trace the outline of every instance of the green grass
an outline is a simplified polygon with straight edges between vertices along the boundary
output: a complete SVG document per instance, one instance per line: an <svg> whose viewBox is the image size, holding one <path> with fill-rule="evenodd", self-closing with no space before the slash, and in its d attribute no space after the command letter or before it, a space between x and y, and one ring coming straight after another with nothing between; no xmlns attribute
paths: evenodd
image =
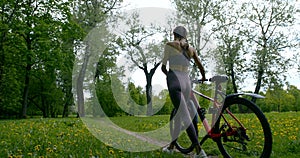
<svg viewBox="0 0 300 158"><path fill-rule="evenodd" d="M38 158L47 157L70 157L74 158L107 157L115 158L124 157L124 158L131 157L184 157L178 153L172 155L163 153L159 150L160 149L146 152L128 152L114 148L108 143L104 143L99 140L89 131L87 127L92 131L94 130L101 131L99 137L103 136L101 132L109 133L109 130L105 131L98 128L101 126L92 128L85 124L84 124L82 120L74 118L62 118L57 119L38 119L16 120L4 120L0 121L0 158L11 157L34 157ZM284 157L288 157L292 158L296 157L300 157L300 134L299 130L300 126L300 113L268 113L266 114L271 126L273 134L273 146L272 157L277 158ZM156 116L152 117L116 117L111 119L114 123L123 128L131 131L140 132L148 132L167 125L169 116ZM203 146L207 153L216 156L222 157L219 152L215 143L209 140ZM121 139L127 136L120 134L118 134L120 141L116 143L123 143L123 145L140 145L134 140L129 140L127 137L126 141ZM165 140L171 139L167 137ZM111 136L117 136L115 134Z"/></svg>

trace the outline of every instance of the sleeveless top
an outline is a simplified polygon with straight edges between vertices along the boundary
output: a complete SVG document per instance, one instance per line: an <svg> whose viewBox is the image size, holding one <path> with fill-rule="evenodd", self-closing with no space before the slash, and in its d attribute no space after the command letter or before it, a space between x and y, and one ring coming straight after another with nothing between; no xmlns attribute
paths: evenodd
<svg viewBox="0 0 300 158"><path fill-rule="evenodd" d="M190 57L192 53L188 51L184 52L184 51L181 47L179 42L168 42L165 46L164 52L164 56L162 62L163 65L166 65L168 61L169 63L169 69L174 71L187 72L188 74L188 69L190 65Z"/></svg>

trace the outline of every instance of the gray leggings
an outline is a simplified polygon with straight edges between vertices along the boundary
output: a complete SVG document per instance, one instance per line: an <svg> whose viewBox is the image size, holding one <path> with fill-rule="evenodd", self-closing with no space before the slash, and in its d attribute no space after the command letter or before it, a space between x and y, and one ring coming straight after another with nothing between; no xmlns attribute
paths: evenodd
<svg viewBox="0 0 300 158"><path fill-rule="evenodd" d="M175 71L170 70L167 75L167 83L170 96L172 102L174 106L177 111L175 117L173 118L175 121L175 133L171 133L173 143L178 138L181 129L186 129L188 135L192 143L195 145L199 144L198 137L198 130L194 128L194 124L197 124L197 120L191 119L195 117L195 113L192 114L188 107L189 106L190 106L188 103L190 99L191 87L190 79L188 73L185 72Z"/></svg>

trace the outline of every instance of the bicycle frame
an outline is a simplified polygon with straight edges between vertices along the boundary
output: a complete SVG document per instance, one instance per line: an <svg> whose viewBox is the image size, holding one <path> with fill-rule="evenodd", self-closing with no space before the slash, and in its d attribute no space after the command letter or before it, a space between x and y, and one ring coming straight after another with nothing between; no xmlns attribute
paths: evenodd
<svg viewBox="0 0 300 158"><path fill-rule="evenodd" d="M214 98L212 98L203 94L199 92L194 89L192 89L191 95L191 99L195 106L200 117L201 118L200 110L201 108L195 95L197 95L210 101L213 103L213 109L215 109L213 113L212 114L212 119L211 126L208 121L204 116L201 120L204 127L207 133L207 135L201 140L200 144L203 144L206 139L209 138L216 139L221 137L225 135L223 135L219 133L214 133L214 132L213 128L215 123L220 117L223 118L227 125L230 129L234 129L233 128L222 113L223 103L227 100L225 99L229 99L233 97L238 97L241 95L247 95L252 97L261 98L265 98L262 96L257 94L247 93L239 93L228 95L227 95L221 91L221 82L216 82L215 94ZM232 113L231 113L229 109L225 109L229 116L233 118L239 124L243 131L247 129L245 127L238 118ZM226 132L225 136L229 136L236 134L236 130L231 130L230 132ZM223 100L222 103L218 102L218 96L221 96Z"/></svg>

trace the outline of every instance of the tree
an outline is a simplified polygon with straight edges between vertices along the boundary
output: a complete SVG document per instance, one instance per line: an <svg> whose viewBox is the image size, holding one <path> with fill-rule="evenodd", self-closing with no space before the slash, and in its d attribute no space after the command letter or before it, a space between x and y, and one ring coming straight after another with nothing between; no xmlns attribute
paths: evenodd
<svg viewBox="0 0 300 158"><path fill-rule="evenodd" d="M86 34L87 34L92 30L98 25L101 23L105 22L107 20L107 16L110 14L113 9L119 5L120 0L105 0L101 1L95 0L89 0L85 1L79 0L78 1L74 1L73 14L75 19L79 26L81 26ZM86 49L84 52L82 65L76 80L77 96L78 116L85 117L84 102L83 84L88 62L92 53L90 49L89 44L85 43L84 42L82 47L85 47Z"/></svg>
<svg viewBox="0 0 300 158"><path fill-rule="evenodd" d="M255 88L254 93L259 94L261 87L265 87L276 82L280 82L285 79L284 73L287 71L290 66L290 57L285 57L281 54L284 52L285 48L289 48L294 46L293 41L293 32L285 31L287 32L281 31L284 29L289 29L295 23L295 19L294 14L296 13L296 9L291 1L272 0L270 1L251 1L243 3L241 10L243 11L243 15L241 19L240 19L246 27L242 28L244 37L247 37L248 47L252 54L252 58L249 64L249 71L253 72L254 77L256 80L256 84ZM251 100L256 101L256 99L254 98ZM270 83L271 80L273 83Z"/></svg>
<svg viewBox="0 0 300 158"><path fill-rule="evenodd" d="M295 100L294 104L291 105L293 106L291 110L298 112L300 108L300 91L296 86L290 85L289 85L287 90L288 94L290 94L294 96Z"/></svg>
<svg viewBox="0 0 300 158"><path fill-rule="evenodd" d="M130 106L129 113L131 114L142 115L145 113L144 109L146 108L141 108L141 107L146 105L146 96L145 92L144 92L142 87L138 86L137 88L134 84L135 83L129 82L128 87L128 91L130 95L130 98L128 100L128 105Z"/></svg>
<svg viewBox="0 0 300 158"><path fill-rule="evenodd" d="M151 102L152 96L152 78L155 72L160 64L162 49L161 43L157 43L157 41L152 41L148 39L153 36L157 31L152 25L149 29L142 25L137 12L132 14L132 18L128 19L127 24L130 27L128 31L123 34L120 38L119 43L123 50L127 52L127 56L133 63L133 68L138 68L142 70L145 75L146 79L146 86L147 108L147 115L153 115L152 100Z"/></svg>
<svg viewBox="0 0 300 158"><path fill-rule="evenodd" d="M229 84L227 89L227 93L237 93L240 87L238 84L243 82L245 68L245 55L243 52L243 48L244 38L240 34L239 29L240 25L238 21L240 14L236 9L237 5L235 1L230 1L232 2L224 3L222 6L223 9L219 11L221 13L216 20L216 25L218 29L214 37L216 38L217 48L213 52L215 59L217 62L217 74L223 74L228 75L230 84ZM232 12L228 12L229 9Z"/></svg>
<svg viewBox="0 0 300 158"><path fill-rule="evenodd" d="M75 58L75 54L74 47L78 47L78 42L73 42L81 39L83 39L82 38L84 34L82 30L74 21L70 16L69 18L69 22L65 24L62 28L62 37L61 46L63 51L61 55L62 60L60 64L60 69L61 71L57 74L58 78L58 82L64 93L64 99L65 101L63 107L63 111L62 116L67 118L70 112L70 107L75 105L74 104L74 99L72 91L72 77L73 69Z"/></svg>
<svg viewBox="0 0 300 158"><path fill-rule="evenodd" d="M276 87L271 87L267 90L266 95L266 100L265 98L266 106L272 109L266 111L272 111L283 112L292 111L294 107L295 103L295 98L292 94L285 90L280 86L274 86Z"/></svg>
<svg viewBox="0 0 300 158"><path fill-rule="evenodd" d="M14 6L15 7L14 12L16 17L12 17L14 24L10 29L9 34L15 37L14 41L15 43L10 46L16 47L16 49L20 54L21 60L13 64L20 68L17 69L18 73L22 74L23 78L22 89L22 110L21 117L26 118L29 98L30 93L29 91L30 87L30 83L33 72L36 71L36 68L40 68L44 66L50 66L50 61L55 60L52 55L58 53L58 46L59 48L58 39L59 39L61 22L65 20L65 16L57 17L55 16L59 14L63 15L67 14L65 9L66 3L56 2L28 1L23 1L21 2L17 1Z"/></svg>
<svg viewBox="0 0 300 158"><path fill-rule="evenodd" d="M96 90L97 98L104 113L109 117L116 116L123 113L122 108L121 110L120 106L123 107L126 105L118 105L120 104L124 104L125 103L127 98L124 96L125 90L125 88L122 83L119 79L123 74L122 69L116 68L117 58L118 54L119 56L119 52L116 46L115 41L113 41L106 49L100 57L97 63L96 73L95 74L95 78ZM93 113L94 116L98 115L103 116L103 114L99 113L99 107L95 107L98 105L94 104L92 106L94 114ZM97 115L96 111L98 111Z"/></svg>
<svg viewBox="0 0 300 158"><path fill-rule="evenodd" d="M1 88L0 95L0 117L6 115L18 115L21 107L20 102L21 98L19 97L21 94L20 90L22 85L19 81L20 76L21 76L18 72L19 66L14 64L20 62L21 56L17 55L20 49L17 48L21 46L15 46L18 44L16 35L11 32L15 25L18 16L17 12L21 6L18 5L19 1L8 0L6 1L1 1L0 4L0 34L0 90Z"/></svg>
<svg viewBox="0 0 300 158"><path fill-rule="evenodd" d="M163 89L165 90L162 90L159 94L158 98L163 101L164 101L163 107L161 108L157 114L160 115L169 115L172 111L174 107L172 103L171 99L169 95L169 91L167 89Z"/></svg>

